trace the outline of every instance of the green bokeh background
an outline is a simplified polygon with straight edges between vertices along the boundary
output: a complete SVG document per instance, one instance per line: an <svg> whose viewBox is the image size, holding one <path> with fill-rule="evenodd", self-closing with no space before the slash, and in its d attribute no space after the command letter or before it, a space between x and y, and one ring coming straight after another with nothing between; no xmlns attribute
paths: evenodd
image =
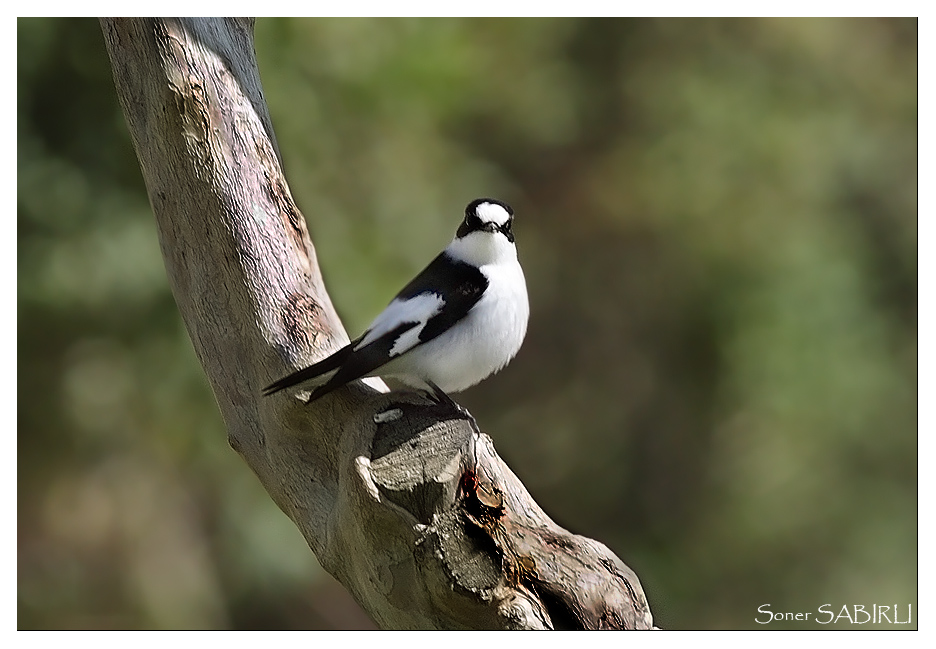
<svg viewBox="0 0 936 649"><path fill-rule="evenodd" d="M850 19L664 20L260 19L255 33L260 70L292 192L307 217L333 301L352 336L362 330L400 287L449 241L467 201L488 194L511 202L531 299L531 322L525 346L508 370L460 396L544 509L563 526L606 543L639 574L658 624L666 628L870 628L848 624L756 623L759 605L781 612L815 612L819 606L894 605L917 612L917 21ZM20 628L371 628L372 622L316 561L301 537L227 443L220 416L169 292L140 171L118 106L100 28L92 19L20 19L17 38L18 276L18 623Z"/></svg>

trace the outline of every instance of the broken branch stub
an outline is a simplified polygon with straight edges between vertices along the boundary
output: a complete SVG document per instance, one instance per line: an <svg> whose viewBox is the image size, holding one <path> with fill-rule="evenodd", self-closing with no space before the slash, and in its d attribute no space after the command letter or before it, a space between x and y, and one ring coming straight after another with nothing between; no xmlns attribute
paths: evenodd
<svg viewBox="0 0 936 649"><path fill-rule="evenodd" d="M399 417L378 423L371 452L368 474L382 498L400 509L402 518L411 517L416 539L418 569L424 573L441 573L446 578L434 589L429 581L426 596L432 606L453 616L463 615L465 628L475 628L480 614L489 617L489 628L603 629L652 629L652 617L637 576L603 544L571 533L554 523L536 504L523 485L497 455L490 438L478 430L458 412L439 404L421 407L414 402L392 403L387 408L399 410Z"/></svg>

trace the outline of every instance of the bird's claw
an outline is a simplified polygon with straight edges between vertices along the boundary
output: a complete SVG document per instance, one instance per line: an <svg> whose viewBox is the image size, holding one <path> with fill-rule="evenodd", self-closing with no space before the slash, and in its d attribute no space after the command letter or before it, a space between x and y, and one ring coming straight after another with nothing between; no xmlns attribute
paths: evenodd
<svg viewBox="0 0 936 649"><path fill-rule="evenodd" d="M434 383L428 381L429 389L426 391L427 397L437 405L444 406L456 411L460 416L468 421L477 430L478 426L476 421L472 414L464 407L456 402L446 393Z"/></svg>

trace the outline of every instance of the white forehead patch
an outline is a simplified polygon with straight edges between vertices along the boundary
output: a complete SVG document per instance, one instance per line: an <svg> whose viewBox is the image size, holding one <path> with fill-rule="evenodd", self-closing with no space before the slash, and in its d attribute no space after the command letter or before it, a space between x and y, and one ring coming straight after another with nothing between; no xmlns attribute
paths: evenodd
<svg viewBox="0 0 936 649"><path fill-rule="evenodd" d="M476 214L482 222L493 222L500 226L504 225L510 218L510 216L506 209L500 205L493 203L486 202L479 204L476 208Z"/></svg>

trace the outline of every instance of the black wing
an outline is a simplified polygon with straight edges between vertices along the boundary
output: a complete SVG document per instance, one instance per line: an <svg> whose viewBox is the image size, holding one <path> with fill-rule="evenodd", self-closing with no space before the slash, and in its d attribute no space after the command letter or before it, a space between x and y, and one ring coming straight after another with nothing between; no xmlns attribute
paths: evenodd
<svg viewBox="0 0 936 649"><path fill-rule="evenodd" d="M397 294L394 301L405 302L425 293L441 296L442 306L438 312L427 318L413 347L433 339L465 317L481 297L489 282L479 268L452 259L444 251ZM309 403L345 384L368 375L408 349L391 356L391 352L401 335L422 324L422 320L403 321L362 347L356 348L380 322L381 316L362 336L329 357L279 380L264 389L264 394L269 395L338 369L333 377L310 393Z"/></svg>
<svg viewBox="0 0 936 649"><path fill-rule="evenodd" d="M434 259L421 273L402 289L395 299L400 300L408 300L421 294L432 293L442 296L444 306L438 313L430 318L420 333L419 338L420 343L424 343L436 337L465 317L480 299L489 283L484 274L475 266L453 259L444 251Z"/></svg>

